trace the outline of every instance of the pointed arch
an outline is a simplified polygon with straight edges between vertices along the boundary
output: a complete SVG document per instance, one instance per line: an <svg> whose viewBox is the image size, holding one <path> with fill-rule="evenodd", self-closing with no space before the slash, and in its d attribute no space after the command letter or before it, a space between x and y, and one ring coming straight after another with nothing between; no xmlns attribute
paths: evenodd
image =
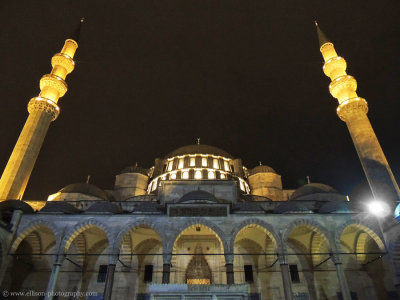
<svg viewBox="0 0 400 300"><path fill-rule="evenodd" d="M237 236L241 230L250 225L256 225L262 228L268 236L275 244L277 249L279 249L281 245L281 242L278 235L276 233L274 227L270 224L258 219L254 218L250 219L248 219L235 226L235 228L231 233L231 237L229 245L231 247L228 249L230 253L233 253L234 245Z"/></svg>
<svg viewBox="0 0 400 300"><path fill-rule="evenodd" d="M224 251L225 252L230 249L229 248L229 244L228 244L226 235L221 228L212 222L206 219L202 218L191 218L178 227L176 229L173 236L171 238L166 244L166 248L167 252L171 252L172 254L173 247L175 243L184 232L191 227L195 225L202 225L209 228L210 229L215 232L217 239L220 241Z"/></svg>
<svg viewBox="0 0 400 300"><path fill-rule="evenodd" d="M118 253L119 252L125 237L129 232L136 229L137 228L142 227L146 227L155 231L158 236L160 237L163 248L166 240L165 235L162 229L155 225L151 220L147 219L142 219L144 220L139 220L131 222L124 226L122 230L117 234L113 248L114 253Z"/></svg>
<svg viewBox="0 0 400 300"><path fill-rule="evenodd" d="M348 227L353 226L363 231L369 235L376 243L380 249L381 251L385 251L385 246L383 240L384 240L380 233L381 232L376 232L377 230L366 224L365 224L359 220L351 219L337 227L335 231L335 241L337 245L341 245L341 242L342 236L344 232Z"/></svg>
<svg viewBox="0 0 400 300"><path fill-rule="evenodd" d="M36 231L40 230L41 227L44 227L50 231L53 235L55 239L57 245L60 241L60 236L59 231L55 224L46 220L36 220L32 222L31 222L20 228L17 232L17 236L11 246L10 251L11 254L15 253L15 252L22 241L33 232Z"/></svg>
<svg viewBox="0 0 400 300"><path fill-rule="evenodd" d="M110 228L101 222L95 219L89 219L87 220L79 223L67 231L67 232L64 236L61 244L61 248L64 254L65 253L67 252L71 244L77 236L86 230L94 227L99 229L104 232L105 235L108 241L109 245L113 245L113 236Z"/></svg>

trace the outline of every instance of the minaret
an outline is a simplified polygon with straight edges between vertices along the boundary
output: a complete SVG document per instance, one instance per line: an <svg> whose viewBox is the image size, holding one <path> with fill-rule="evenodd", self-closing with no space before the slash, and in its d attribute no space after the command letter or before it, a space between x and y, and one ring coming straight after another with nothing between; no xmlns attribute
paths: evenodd
<svg viewBox="0 0 400 300"><path fill-rule="evenodd" d="M368 108L367 101L356 94L357 84L356 79L346 73L346 69L347 65L345 59L337 55L333 44L329 41L316 22L315 22L317 29L320 47L325 63L323 67L324 74L332 80L329 86L329 90L332 96L338 100L339 104L337 108L337 113L340 119L346 123L373 195L376 200L385 201L393 208L396 203L400 198L400 191L389 165L367 116Z"/></svg>
<svg viewBox="0 0 400 300"><path fill-rule="evenodd" d="M67 85L65 81L66 76L73 71L75 64L73 58L77 48L81 25L84 22L82 18L76 31L72 34L71 39L67 39L60 53L55 54L52 58L51 63L53 68L50 74L44 75L40 81L40 95L29 100L28 107L29 115L15 146L0 180L0 201L11 199L21 199L23 195L46 134L50 124L53 121L58 117L60 110L57 104L60 97L64 96L67 91Z"/></svg>

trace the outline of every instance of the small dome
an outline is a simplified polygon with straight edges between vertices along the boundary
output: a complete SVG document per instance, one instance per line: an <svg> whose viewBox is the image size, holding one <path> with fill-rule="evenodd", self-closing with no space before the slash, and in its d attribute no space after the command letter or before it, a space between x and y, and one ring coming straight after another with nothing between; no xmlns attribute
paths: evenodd
<svg viewBox="0 0 400 300"><path fill-rule="evenodd" d="M50 201L46 203L46 204L40 211L40 212L53 213L61 213L72 214L76 214L80 212L80 210L70 204L65 202L55 201Z"/></svg>
<svg viewBox="0 0 400 300"><path fill-rule="evenodd" d="M249 171L249 174L250 176L258 173L276 173L276 172L272 167L264 165L259 165Z"/></svg>
<svg viewBox="0 0 400 300"><path fill-rule="evenodd" d="M108 200L108 197L105 191L102 190L96 186L91 184L83 183L75 183L67 186L58 191L60 193L78 193L96 197L104 200Z"/></svg>
<svg viewBox="0 0 400 300"><path fill-rule="evenodd" d="M32 207L28 204L25 202L21 200L6 200L1 202L0 203L0 211L4 213L5 211L9 211L11 212L15 210L20 210L27 214L28 213L33 213L34 211Z"/></svg>
<svg viewBox="0 0 400 300"><path fill-rule="evenodd" d="M289 202L284 202L278 206L274 209L274 213L312 213L312 211L303 205L300 204L295 202L287 201Z"/></svg>
<svg viewBox="0 0 400 300"><path fill-rule="evenodd" d="M115 214L120 213L123 211L118 206L114 204L107 201L98 201L89 207L85 212L86 213L110 213Z"/></svg>
<svg viewBox="0 0 400 300"><path fill-rule="evenodd" d="M309 195L318 194L339 194L338 191L331 187L327 185L319 183L312 183L301 186L300 188L299 188L292 194L291 199L292 200L298 199L302 198L302 200L313 200L311 199L307 199L311 196Z"/></svg>
<svg viewBox="0 0 400 300"><path fill-rule="evenodd" d="M349 213L350 211L349 206L349 202L347 201L331 201L326 203L317 211L320 213Z"/></svg>
<svg viewBox="0 0 400 300"><path fill-rule="evenodd" d="M136 166L131 166L124 168L120 173L120 174L129 173L138 173L142 174L146 176L148 176L149 170L147 169Z"/></svg>
<svg viewBox="0 0 400 300"><path fill-rule="evenodd" d="M178 201L178 203L189 202L187 201L194 202L199 202L197 201L204 202L218 202L218 201L215 197L215 196L210 193L203 191L197 190L199 191L193 191L186 194L181 197Z"/></svg>
<svg viewBox="0 0 400 300"><path fill-rule="evenodd" d="M169 158L177 156L185 155L190 154L204 154L215 155L224 157L229 158L233 158L230 154L223 150L216 147L207 145L199 144L193 144L195 145L190 145L182 147L179 148L171 152L165 156L165 158Z"/></svg>

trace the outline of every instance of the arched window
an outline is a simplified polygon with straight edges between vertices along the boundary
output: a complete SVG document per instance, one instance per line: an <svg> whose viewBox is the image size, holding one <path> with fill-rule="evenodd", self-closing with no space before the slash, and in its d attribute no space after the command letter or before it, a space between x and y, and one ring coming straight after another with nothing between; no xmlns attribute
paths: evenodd
<svg viewBox="0 0 400 300"><path fill-rule="evenodd" d="M195 166L195 157L191 157L190 160L190 166L193 166L191 167Z"/></svg>
<svg viewBox="0 0 400 300"><path fill-rule="evenodd" d="M203 167L207 167L207 158L206 157L202 157L202 165Z"/></svg>
<svg viewBox="0 0 400 300"><path fill-rule="evenodd" d="M214 158L213 161L213 166L215 169L219 169L219 164L218 159Z"/></svg>
<svg viewBox="0 0 400 300"><path fill-rule="evenodd" d="M195 179L202 179L202 172L200 171L196 171L195 174Z"/></svg>
<svg viewBox="0 0 400 300"><path fill-rule="evenodd" d="M188 171L184 171L182 174L182 179L188 179L189 177L189 172Z"/></svg>
<svg viewBox="0 0 400 300"><path fill-rule="evenodd" d="M180 158L178 164L178 169L182 169L184 166L184 159L182 158Z"/></svg>
<svg viewBox="0 0 400 300"><path fill-rule="evenodd" d="M208 174L208 179L215 179L215 172L213 171L209 171Z"/></svg>

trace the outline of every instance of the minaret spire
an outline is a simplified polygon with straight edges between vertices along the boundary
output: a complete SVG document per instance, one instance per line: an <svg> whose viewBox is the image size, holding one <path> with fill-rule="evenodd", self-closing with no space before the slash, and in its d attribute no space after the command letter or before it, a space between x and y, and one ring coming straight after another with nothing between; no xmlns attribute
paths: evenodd
<svg viewBox="0 0 400 300"><path fill-rule="evenodd" d="M368 108L367 101L356 94L357 84L356 79L346 73L347 64L344 58L338 56L334 47L333 43L328 40L316 22L318 36L320 43L320 50L325 62L323 69L325 75L329 77L332 81L329 86L329 90L332 96L338 100L339 104L337 108L337 113L340 119L346 123L356 149L364 171L375 199L381 201L385 201L393 208L396 203L400 198L400 191L383 151L367 116Z"/></svg>
<svg viewBox="0 0 400 300"><path fill-rule="evenodd" d="M0 180L0 201L11 199L21 199L23 195L41 147L50 124L53 121L58 117L60 110L57 104L59 100L67 91L66 76L73 71L75 64L73 58L78 47L77 41L79 37L83 19L81 19L78 27L68 40L66 40L61 52L56 54L52 57L51 62L53 68L50 73L43 76L40 81L40 95L29 100L28 107L29 115L16 144Z"/></svg>

